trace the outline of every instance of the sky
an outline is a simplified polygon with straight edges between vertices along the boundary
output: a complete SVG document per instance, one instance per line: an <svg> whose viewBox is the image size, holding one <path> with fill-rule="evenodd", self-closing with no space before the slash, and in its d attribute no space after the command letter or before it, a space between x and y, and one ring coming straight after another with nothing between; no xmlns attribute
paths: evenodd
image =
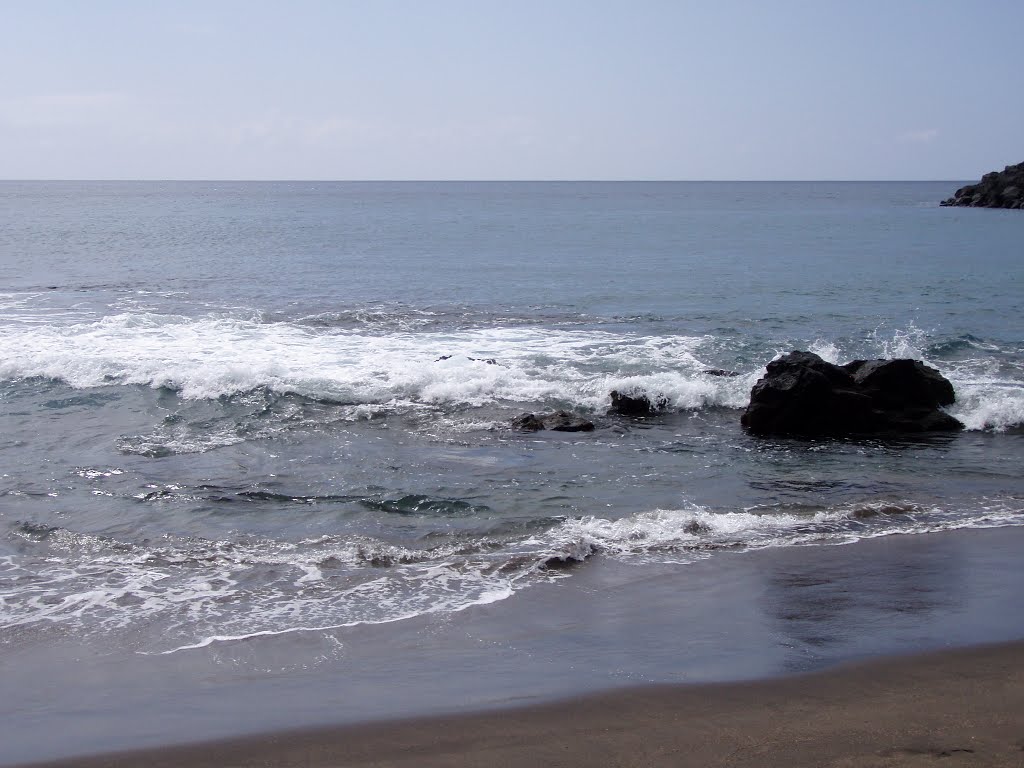
<svg viewBox="0 0 1024 768"><path fill-rule="evenodd" d="M1024 161L1024 75L1019 56L1024 4L1021 0L759 0L630 0L422 0L156 1L72 0L0 0L0 179L634 179L655 180L914 179L975 180L987 171Z"/></svg>

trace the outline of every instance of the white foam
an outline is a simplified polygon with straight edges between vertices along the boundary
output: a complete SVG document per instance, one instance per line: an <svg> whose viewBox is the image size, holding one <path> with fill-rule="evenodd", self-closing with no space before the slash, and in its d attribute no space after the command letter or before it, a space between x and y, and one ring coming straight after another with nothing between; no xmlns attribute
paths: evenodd
<svg viewBox="0 0 1024 768"><path fill-rule="evenodd" d="M195 642L160 651L157 655L169 655L183 651L200 649L219 643L241 642L261 637L266 637L297 633L330 631L367 624L390 624L414 618L421 615L437 613L458 613L478 605L485 605L508 598L514 593L510 586L503 589L494 589L481 593L476 599L465 601L454 601L436 604L424 611L418 612L414 611L375 620L355 620L341 623L318 626L290 626L279 629L261 630L233 635L212 635ZM142 651L142 655L151 655L151 652Z"/></svg>
<svg viewBox="0 0 1024 768"><path fill-rule="evenodd" d="M924 350L928 344L927 332L911 324L906 328L893 331L890 338L885 335L882 328L876 329L872 334L873 339L880 349L879 357L888 358L908 358L920 360L925 360Z"/></svg>
<svg viewBox="0 0 1024 768"><path fill-rule="evenodd" d="M965 381L953 384L957 395L957 403L948 411L963 423L968 430L979 430L1004 431L1009 428L1024 425L1024 388L1018 382L1000 381Z"/></svg>
<svg viewBox="0 0 1024 768"><path fill-rule="evenodd" d="M292 543L263 540L236 543L169 539L168 547L138 547L62 529L22 532L30 540L41 534L52 556L30 570L19 565L16 558L8 558L0 575L0 627L7 629L41 623L72 625L83 631L113 631L157 621L166 627L163 636L171 644L176 639L202 637L154 651L160 653L199 648L213 643L296 632L399 621L423 614L456 612L507 598L527 572L499 573L488 558L457 554L461 549L454 544L423 551L406 549L363 537L324 537Z"/></svg>
<svg viewBox="0 0 1024 768"><path fill-rule="evenodd" d="M1024 509L1004 503L983 504L975 511L948 511L938 507L924 508L909 503L876 502L846 505L809 514L786 513L776 510L729 512L717 512L699 507L670 510L657 510L614 520L592 517L568 520L549 534L548 545L555 543L552 555L580 560L596 552L621 558L678 562L690 562L714 550L739 548L743 549L810 544L849 543L862 539L899 533L908 534L969 527L989 527L1024 524Z"/></svg>
<svg viewBox="0 0 1024 768"><path fill-rule="evenodd" d="M294 542L261 539L235 542L166 538L166 547L136 546L60 529L26 529L21 536L46 550L45 556L22 566L22 556L0 557L0 628L7 630L49 622L83 633L131 630L157 625L161 632L140 650L149 653L169 653L287 633L330 630L363 624L391 623L429 614L449 614L506 599L531 584L572 574L550 565L598 556L630 562L689 563L721 550L739 552L767 547L850 543L863 538L975 527L1024 525L1024 511L1018 499L981 500L970 509L949 510L886 500L804 512L770 508L720 513L699 506L646 512L617 519L590 517L568 519L536 535L502 541L454 539L434 549L408 549L366 537L326 536Z"/></svg>
<svg viewBox="0 0 1024 768"><path fill-rule="evenodd" d="M47 377L80 388L121 384L172 388L188 399L209 399L262 389L298 394L374 410L446 406L479 406L498 403L548 404L594 410L606 408L609 391L642 392L676 409L743 408L748 402L750 389L764 370L759 366L734 377L707 376L701 355L710 355L720 342L711 336L652 336L596 330L497 327L450 331L405 330L377 333L360 330L314 327L301 323L267 323L244 313L234 316L217 313L198 318L131 311L82 322L71 316L41 324L15 322L0 326L0 342L6 353L0 364L1 378ZM871 333L869 349L848 350L831 340L816 340L809 347L828 361L838 362L855 356L910 357L932 364L953 380L960 401L952 412L971 429L1003 429L1024 423L1024 383L1018 375L993 379L991 352L977 359L943 363L925 358L928 334L912 325L904 330ZM205 450L191 435L154 435L161 450L173 443L175 452ZM218 445L242 439L226 433L213 440ZM145 445L125 447L130 451L146 451Z"/></svg>
<svg viewBox="0 0 1024 768"><path fill-rule="evenodd" d="M119 384L172 388L191 399L215 398L262 388L347 403L480 405L497 402L562 402L585 408L605 407L610 389L636 387L667 397L676 408L697 408L707 405L741 406L751 380L705 376L697 353L710 338L689 336L652 337L611 332L522 328L489 328L448 332L397 332L378 334L213 316L196 319L145 313L125 313L86 323L36 326L10 325L0 327L0 341L5 349L0 378L48 377L80 388Z"/></svg>
<svg viewBox="0 0 1024 768"><path fill-rule="evenodd" d="M833 364L840 364L843 362L840 358L841 353L839 348L835 343L830 341L817 340L810 345L809 350L819 356L826 361Z"/></svg>

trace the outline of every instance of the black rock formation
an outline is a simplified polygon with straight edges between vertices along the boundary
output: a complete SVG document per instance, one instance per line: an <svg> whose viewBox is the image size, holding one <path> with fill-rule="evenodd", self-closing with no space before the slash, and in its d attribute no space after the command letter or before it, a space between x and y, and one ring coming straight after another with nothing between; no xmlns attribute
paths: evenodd
<svg viewBox="0 0 1024 768"><path fill-rule="evenodd" d="M794 351L768 364L766 374L753 386L750 402L741 419L742 425L752 433L761 435L784 434L807 436L822 436L959 430L964 425L940 409L955 402L952 384L935 369L911 359L854 361L843 366L832 365L811 352Z"/></svg>
<svg viewBox="0 0 1024 768"><path fill-rule="evenodd" d="M649 416L666 409L668 405L668 399L660 396L653 401L645 394L627 395L614 390L610 392L611 402L610 412L628 416Z"/></svg>
<svg viewBox="0 0 1024 768"><path fill-rule="evenodd" d="M1017 209L1024 209L1024 162L1016 165L1007 166L1002 172L993 172L985 174L979 183L965 186L957 190L952 197L941 202L941 206L960 206Z"/></svg>
<svg viewBox="0 0 1024 768"><path fill-rule="evenodd" d="M568 412L559 410L551 414L539 416L532 413L525 413L513 419L511 424L512 428L520 431L531 432L546 430L569 432L594 431L595 427L594 423Z"/></svg>
<svg viewBox="0 0 1024 768"><path fill-rule="evenodd" d="M519 416L514 418L511 423L512 428L520 431L531 432L544 430L546 428L542 419L533 413L524 413Z"/></svg>

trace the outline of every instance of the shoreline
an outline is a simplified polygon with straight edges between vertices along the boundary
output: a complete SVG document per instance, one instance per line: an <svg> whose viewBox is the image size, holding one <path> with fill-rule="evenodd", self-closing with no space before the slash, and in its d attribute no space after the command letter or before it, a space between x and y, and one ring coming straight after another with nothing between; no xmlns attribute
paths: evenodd
<svg viewBox="0 0 1024 768"><path fill-rule="evenodd" d="M19 765L40 768L107 768L126 766L210 768L228 766L510 766L563 765L726 766L925 766L941 758L943 766L1024 766L1024 640L1020 641L842 664L824 671L751 682L644 686L501 710L265 733L248 737Z"/></svg>
<svg viewBox="0 0 1024 768"><path fill-rule="evenodd" d="M727 553L681 566L647 564L639 568L601 559L580 563L570 576L450 617L425 615L398 627L386 625L260 638L167 655L143 655L108 646L26 644L4 658L5 699L0 705L0 765L132 765L136 762L82 763L84 755L132 754L148 764L173 744L221 744L244 750L267 740L300 749L309 734L389 732L402 723L507 722L512 713L571 711L558 728L573 730L577 707L631 700L653 702L665 692L699 691L698 698L731 688L740 704L753 691L860 663L914 664L912 654L1024 643L1019 587L1024 581L1024 526L876 538L845 545L769 548L747 553ZM339 654L304 667L332 648Z"/></svg>
<svg viewBox="0 0 1024 768"><path fill-rule="evenodd" d="M26 642L8 649L1 663L6 691L0 706L0 766L70 760L86 755L164 748L174 744L220 742L343 727L509 712L518 707L577 701L655 686L747 683L818 672L858 661L1024 640L1019 587L1024 581L1024 526L876 537L844 545L769 547L751 552L722 553L684 565L646 563L638 567L606 558L591 558L572 569L571 575L451 616L427 614L396 625L373 625L254 638L165 655L140 654L134 649L94 642Z"/></svg>

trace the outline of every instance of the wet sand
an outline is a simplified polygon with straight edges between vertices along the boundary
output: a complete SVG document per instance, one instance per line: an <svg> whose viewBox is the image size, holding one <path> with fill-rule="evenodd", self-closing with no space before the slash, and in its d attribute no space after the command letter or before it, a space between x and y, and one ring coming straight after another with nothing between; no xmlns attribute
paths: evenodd
<svg viewBox="0 0 1024 768"><path fill-rule="evenodd" d="M509 710L270 734L207 744L140 751L50 763L51 767L95 768L121 766L224 768L231 766L418 766L717 766L831 766L849 768L876 766L1024 766L1024 642L870 661L816 673L759 682L636 688Z"/></svg>

